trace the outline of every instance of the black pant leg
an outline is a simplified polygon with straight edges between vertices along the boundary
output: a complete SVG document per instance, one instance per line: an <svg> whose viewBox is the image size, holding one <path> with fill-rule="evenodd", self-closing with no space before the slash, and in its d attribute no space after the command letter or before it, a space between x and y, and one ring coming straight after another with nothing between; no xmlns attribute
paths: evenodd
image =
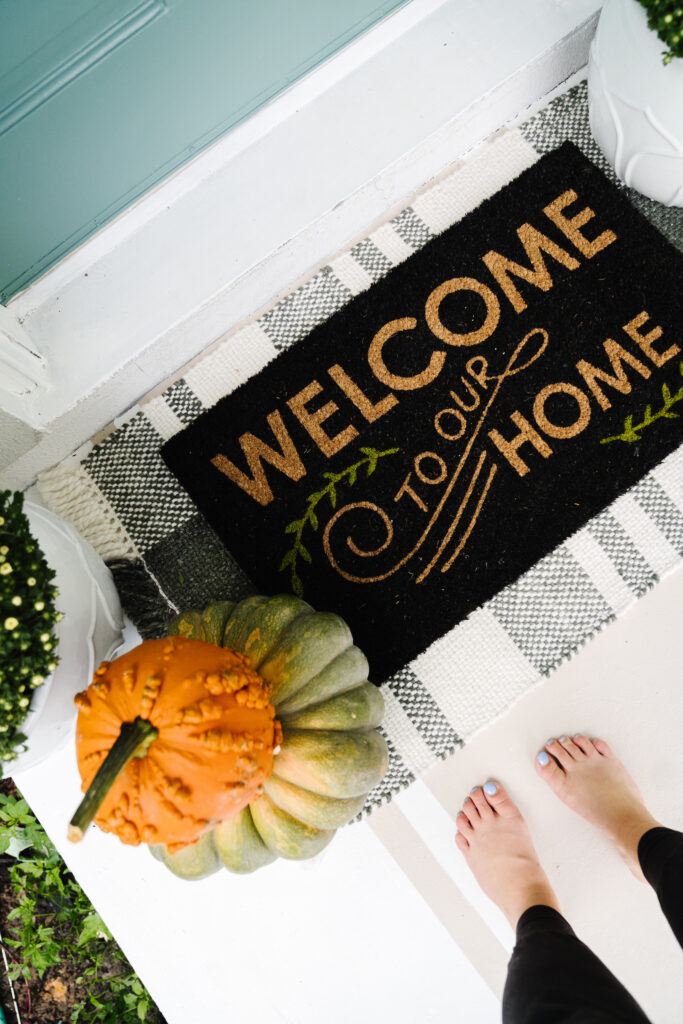
<svg viewBox="0 0 683 1024"><path fill-rule="evenodd" d="M668 828L657 827L648 831L641 837L638 847L638 858L645 877L656 892L661 908L670 925L679 944L683 948L683 834Z"/></svg>
<svg viewBox="0 0 683 1024"><path fill-rule="evenodd" d="M517 924L516 943L509 965L503 1000L503 1024L650 1024L649 1020L632 996L600 960L579 940L566 920L553 908L539 905L526 910Z"/></svg>

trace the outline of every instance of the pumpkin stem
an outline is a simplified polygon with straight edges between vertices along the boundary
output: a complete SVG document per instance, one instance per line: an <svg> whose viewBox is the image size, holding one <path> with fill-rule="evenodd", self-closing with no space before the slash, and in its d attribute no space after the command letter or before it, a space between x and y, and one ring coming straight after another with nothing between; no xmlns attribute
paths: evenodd
<svg viewBox="0 0 683 1024"><path fill-rule="evenodd" d="M68 839L74 842L80 841L83 837L85 830L92 821L117 778L133 757L144 757L149 746L158 735L158 731L148 720L137 716L134 721L123 723L118 737L98 770L68 827Z"/></svg>

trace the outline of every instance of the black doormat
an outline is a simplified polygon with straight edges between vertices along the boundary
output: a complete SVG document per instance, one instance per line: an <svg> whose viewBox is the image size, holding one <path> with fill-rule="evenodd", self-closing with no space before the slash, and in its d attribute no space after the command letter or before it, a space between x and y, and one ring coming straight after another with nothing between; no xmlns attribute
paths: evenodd
<svg viewBox="0 0 683 1024"><path fill-rule="evenodd" d="M565 143L375 284L164 445L163 458L261 592L295 591L317 608L338 611L369 658L373 681L380 683L548 552L644 475L683 440L683 366L681 347L683 259L573 144Z"/></svg>

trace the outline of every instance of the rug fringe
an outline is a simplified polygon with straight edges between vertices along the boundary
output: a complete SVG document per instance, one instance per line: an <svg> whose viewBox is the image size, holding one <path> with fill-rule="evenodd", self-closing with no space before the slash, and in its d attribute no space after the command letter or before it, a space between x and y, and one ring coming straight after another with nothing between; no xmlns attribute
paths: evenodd
<svg viewBox="0 0 683 1024"><path fill-rule="evenodd" d="M37 479L38 490L50 509L75 527L78 532L98 553L106 561L117 559L135 559L140 556L137 548L117 518L116 514L105 497L81 465L66 465L62 464L40 474Z"/></svg>

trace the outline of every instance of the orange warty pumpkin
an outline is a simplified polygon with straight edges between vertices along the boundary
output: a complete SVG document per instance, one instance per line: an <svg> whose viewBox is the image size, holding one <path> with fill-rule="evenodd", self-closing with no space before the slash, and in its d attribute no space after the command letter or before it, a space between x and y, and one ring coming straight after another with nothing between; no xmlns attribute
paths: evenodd
<svg viewBox="0 0 683 1024"><path fill-rule="evenodd" d="M101 665L88 689L75 697L79 710L76 735L77 761L86 796L71 822L69 837L77 841L93 818L102 830L115 833L125 844L164 843L174 852L195 840L218 823L232 817L258 796L273 767L273 754L281 740L281 730L263 682L244 655L205 641L176 636L147 641L115 660Z"/></svg>

